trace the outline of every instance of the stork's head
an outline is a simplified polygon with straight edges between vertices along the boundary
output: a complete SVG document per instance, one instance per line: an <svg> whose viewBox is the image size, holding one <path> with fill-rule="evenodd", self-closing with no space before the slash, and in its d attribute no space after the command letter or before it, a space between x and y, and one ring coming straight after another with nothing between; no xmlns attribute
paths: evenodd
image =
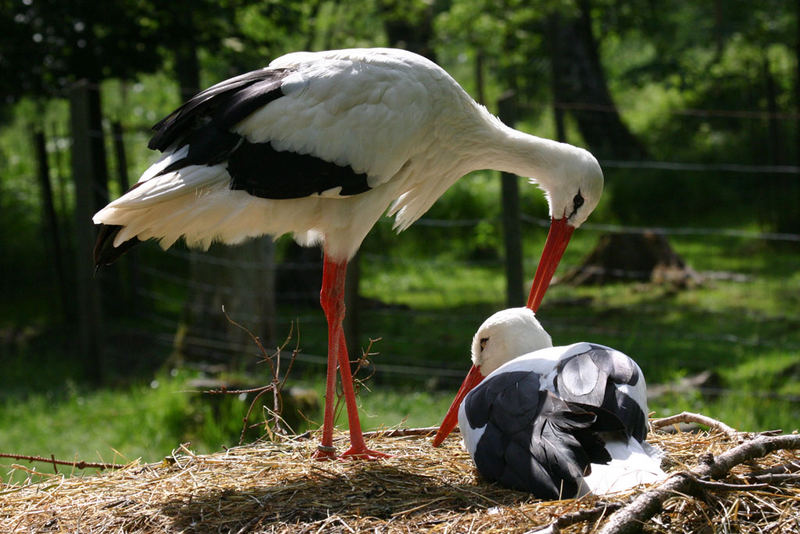
<svg viewBox="0 0 800 534"><path fill-rule="evenodd" d="M549 180L545 191L549 205L551 218L557 220L564 219L567 224L574 228L578 227L586 220L596 207L603 192L604 180L603 174L598 162L594 156L586 150L581 148L562 144L563 150L569 154L569 158L564 158L559 168L553 169L554 179Z"/></svg>
<svg viewBox="0 0 800 534"><path fill-rule="evenodd" d="M524 354L552 346L551 338L538 321L533 311L526 307L505 309L494 314L484 321L474 336L472 342L472 358L473 366L479 369L480 373L483 377L487 376L505 363Z"/></svg>
<svg viewBox="0 0 800 534"><path fill-rule="evenodd" d="M552 346L551 338L541 325L530 308L524 307L503 310L492 315L480 326L472 340L472 359L473 365L455 397L433 441L433 446L438 446L455 427L458 421L458 413L461 403L468 393L487 376L505 363L524 354Z"/></svg>
<svg viewBox="0 0 800 534"><path fill-rule="evenodd" d="M587 151L580 148L561 144L562 150L570 156L559 160L563 163L551 171L549 179L541 180L550 208L551 226L533 282L527 306L533 310L537 310L574 230L584 222L596 207L602 194L604 181L602 171L596 159Z"/></svg>

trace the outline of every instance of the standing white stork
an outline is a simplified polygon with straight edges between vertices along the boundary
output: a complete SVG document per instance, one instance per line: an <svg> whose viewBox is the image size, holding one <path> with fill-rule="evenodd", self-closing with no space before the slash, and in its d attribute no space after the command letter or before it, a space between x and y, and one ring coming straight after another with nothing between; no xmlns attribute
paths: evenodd
<svg viewBox="0 0 800 534"><path fill-rule="evenodd" d="M458 423L467 449L483 477L513 489L530 492L542 499L572 498L590 492L598 495L627 490L639 484L656 482L666 476L660 467L660 451L646 443L647 423L646 385L643 373L636 362L621 352L598 344L582 342L553 348L551 339L528 307L503 310L489 317L479 328L472 341L472 367L434 439L437 447Z"/></svg>
<svg viewBox="0 0 800 534"><path fill-rule="evenodd" d="M348 413L351 447L343 455L370 458L384 455L366 449L360 427L342 325L346 266L375 222L388 209L399 232L414 222L460 177L473 170L491 168L527 176L547 193L552 223L528 302L538 305L574 229L582 223L597 205L604 184L598 161L586 150L532 136L509 128L473 100L443 69L419 55L396 49L353 49L312 53L296 52L277 58L268 67L223 81L196 95L156 125L149 147L163 152L163 157L148 169L132 189L94 215L94 222L102 225L94 256L97 265L109 264L136 242L155 237L165 249L182 236L188 245L207 249L211 242L238 243L251 236L291 234L302 245L322 244L324 252L321 304L328 322L328 364L323 435L318 457L335 457L332 442L335 375L338 362Z"/></svg>

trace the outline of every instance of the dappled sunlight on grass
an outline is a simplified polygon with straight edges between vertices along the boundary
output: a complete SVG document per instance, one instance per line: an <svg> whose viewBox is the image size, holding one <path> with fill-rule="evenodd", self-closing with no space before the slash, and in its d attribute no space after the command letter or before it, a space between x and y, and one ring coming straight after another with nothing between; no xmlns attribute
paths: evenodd
<svg viewBox="0 0 800 534"><path fill-rule="evenodd" d="M505 294L505 282L496 268L473 266L454 268L451 262L439 262L421 263L416 262L392 264L374 268L370 265L361 266L364 272L360 287L362 296L376 298L388 304L400 304L419 309L431 309L469 305L494 301L501 302Z"/></svg>

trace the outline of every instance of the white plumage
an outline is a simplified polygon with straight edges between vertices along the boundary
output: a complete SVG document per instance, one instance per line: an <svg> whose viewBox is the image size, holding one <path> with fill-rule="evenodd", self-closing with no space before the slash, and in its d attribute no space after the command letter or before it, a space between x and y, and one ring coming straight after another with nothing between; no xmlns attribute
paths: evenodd
<svg viewBox="0 0 800 534"><path fill-rule="evenodd" d="M346 266L377 219L387 211L395 217L395 227L402 231L420 217L458 178L473 170L491 168L527 176L546 191L554 224L530 295L537 307L573 229L583 222L598 203L604 182L598 163L586 150L529 135L507 127L474 101L443 69L419 55L395 49L353 49L322 52L297 52L275 59L268 67L226 80L200 93L156 125L150 146L163 152L162 158L146 170L135 187L94 215L94 222L103 226L96 250L96 263L107 265L138 240L157 239L165 249L183 236L188 245L207 249L212 242L237 243L254 236L291 234L303 245L322 244L330 276L323 280L323 306L335 333L345 311L337 296ZM337 341L329 338L329 357L344 363Z"/></svg>
<svg viewBox="0 0 800 534"><path fill-rule="evenodd" d="M587 493L600 495L627 490L640 484L657 482L666 476L660 467L661 452L644 441L647 431L646 383L642 371L634 361L615 349L587 342L555 347L530 308L514 308L498 312L485 321L474 336L472 347L473 366L434 440L434 445L440 444L458 421L466 448L484 477L515 489L529 491L541 498L573 497Z"/></svg>
<svg viewBox="0 0 800 534"><path fill-rule="evenodd" d="M351 258L371 227L394 200L390 213L396 216L396 228L405 229L424 213L442 193L460 177L473 170L491 168L517 173L540 183L554 203L551 207L553 217L571 216L572 227L580 225L596 205L602 190L602 175L594 158L583 149L527 135L506 127L477 103L441 68L421 56L400 50L367 49L310 53L291 53L273 61L267 69L286 68L293 72L279 85L283 96L254 111L232 129L252 143L270 143L274 149L313 156L367 174L368 192L345 197L334 194L279 200L260 198L230 190L225 161L214 165L193 165L156 177L158 170L179 159L184 145L175 152L170 150L139 179L139 185L95 214L94 223L127 226L115 246L133 236L161 239L165 249L183 235L189 244L206 248L215 240L233 244L256 235L293 233L305 244L324 241L327 253L338 260ZM572 215L572 199L579 189L586 201L583 208Z"/></svg>

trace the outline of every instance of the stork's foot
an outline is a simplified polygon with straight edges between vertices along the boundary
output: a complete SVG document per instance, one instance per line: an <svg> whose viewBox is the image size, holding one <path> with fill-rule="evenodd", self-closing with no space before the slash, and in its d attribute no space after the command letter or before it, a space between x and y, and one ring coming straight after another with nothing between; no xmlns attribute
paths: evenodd
<svg viewBox="0 0 800 534"><path fill-rule="evenodd" d="M378 460L392 457L392 455L368 449L364 446L357 447L351 445L351 447L341 455L340 459L361 460Z"/></svg>
<svg viewBox="0 0 800 534"><path fill-rule="evenodd" d="M329 446L325 446L320 444L317 449L312 456L313 459L321 461L325 460L328 461L337 459L335 447Z"/></svg>

